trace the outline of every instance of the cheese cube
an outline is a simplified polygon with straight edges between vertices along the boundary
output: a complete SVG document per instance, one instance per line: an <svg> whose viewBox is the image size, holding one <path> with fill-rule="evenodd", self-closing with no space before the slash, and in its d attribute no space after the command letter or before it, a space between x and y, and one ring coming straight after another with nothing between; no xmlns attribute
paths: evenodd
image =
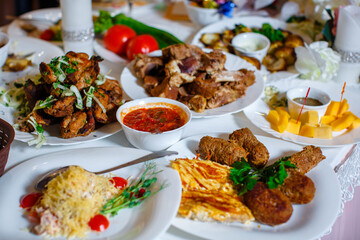
<svg viewBox="0 0 360 240"><path fill-rule="evenodd" d="M266 119L273 125L277 124L279 121L279 115L277 111L275 110L270 110L268 114Z"/></svg>
<svg viewBox="0 0 360 240"><path fill-rule="evenodd" d="M323 125L324 126L316 127L314 129L314 138L328 139L332 139L333 138L332 134L332 130L331 126Z"/></svg>
<svg viewBox="0 0 360 240"><path fill-rule="evenodd" d="M274 124L274 129L279 132L282 133L285 131L288 125L288 117L284 114L280 114L278 123L276 124Z"/></svg>
<svg viewBox="0 0 360 240"><path fill-rule="evenodd" d="M340 106L340 102L335 101L331 101L325 113L325 115L329 115L336 116L338 114Z"/></svg>
<svg viewBox="0 0 360 240"><path fill-rule="evenodd" d="M279 114L279 115L283 115L281 114L285 115L289 120L290 116L285 107L276 107L275 111L276 110Z"/></svg>
<svg viewBox="0 0 360 240"><path fill-rule="evenodd" d="M336 117L331 115L325 115L321 118L320 123L321 124L330 125L335 119L336 121Z"/></svg>
<svg viewBox="0 0 360 240"><path fill-rule="evenodd" d="M305 123L313 124L317 124L319 121L319 116L317 111L311 110L304 113L304 119Z"/></svg>
<svg viewBox="0 0 360 240"><path fill-rule="evenodd" d="M290 119L290 121L288 123L286 130L288 132L298 135L300 130L301 122L296 122L298 121L294 119Z"/></svg>
<svg viewBox="0 0 360 240"><path fill-rule="evenodd" d="M332 130L335 131L340 131L344 129L349 127L355 119L355 115L350 112L346 113L341 117L331 123Z"/></svg>
<svg viewBox="0 0 360 240"><path fill-rule="evenodd" d="M360 127L360 118L356 118L348 128L348 130L352 130L356 128Z"/></svg>
<svg viewBox="0 0 360 240"><path fill-rule="evenodd" d="M314 137L315 127L314 125L306 124L302 126L300 130L299 135L306 137L312 138Z"/></svg>
<svg viewBox="0 0 360 240"><path fill-rule="evenodd" d="M347 99L343 99L341 103L340 104L338 114L338 115L342 116L341 115L348 111L349 107L349 105L347 101Z"/></svg>

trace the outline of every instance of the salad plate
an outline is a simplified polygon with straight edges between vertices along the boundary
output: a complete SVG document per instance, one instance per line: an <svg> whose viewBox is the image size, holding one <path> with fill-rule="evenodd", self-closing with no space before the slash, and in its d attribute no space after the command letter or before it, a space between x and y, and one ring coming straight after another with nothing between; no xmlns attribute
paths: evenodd
<svg viewBox="0 0 360 240"><path fill-rule="evenodd" d="M208 239L256 239L283 240L294 239L292 240L314 239L319 238L329 230L337 218L341 202L341 192L339 183L334 171L328 163L333 156L326 156L328 157L306 175L314 181L316 189L315 197L310 203L302 205L293 205L293 213L289 221L283 224L274 227L254 222L248 224L234 223L217 223L194 221L178 217L173 220L172 225L184 231L197 236ZM258 140L266 146L270 154L270 162L275 161L282 157L287 156L302 150L302 147L296 144L272 138L261 136L256 136ZM198 135L184 139L172 146L169 150L174 150L180 153L177 157L181 157L192 158L196 157L196 152L200 139L205 135ZM228 138L229 133L213 133L208 135L215 137Z"/></svg>
<svg viewBox="0 0 360 240"><path fill-rule="evenodd" d="M270 123L265 119L270 109L269 105L263 101L264 93L254 104L244 111L246 116L253 124L276 137L304 145L314 145L324 147L338 147L350 144L359 143L360 141L360 127L351 131L333 132L333 139L324 139L310 138L297 135L288 132L280 133L272 129ZM320 89L328 93L331 99L331 100L340 101L343 85L333 82L326 82L328 83L297 79L293 79L291 80L281 80L269 83L269 84L278 88L280 93L283 93L292 88L304 86L305 87L312 87ZM350 106L349 110L357 116L360 116L359 93L360 88L357 86L346 86L343 98L347 99Z"/></svg>
<svg viewBox="0 0 360 240"><path fill-rule="evenodd" d="M25 230L29 225L29 221L23 216L23 212L19 205L20 198L24 195L34 191L34 185L39 178L48 171L67 165L78 165L90 171L96 171L110 168L146 155L150 152L133 148L117 147L105 147L103 148L79 149L59 152L40 156L24 162L10 170L0 178L0 210L3 216L9 216L0 218L0 235L2 239L19 239L17 240L44 239ZM135 208L120 210L117 216L109 218L110 226L106 231L99 233L92 232L88 234L87 239L154 239L166 230L175 216L180 203L181 193L181 184L179 176L176 171L170 168L166 157L156 160L157 169L163 171L157 174L157 180L156 185L166 184L165 188ZM124 178L132 177L136 178L143 172L145 168L144 164L137 164L111 173Z"/></svg>
<svg viewBox="0 0 360 240"><path fill-rule="evenodd" d="M23 78L34 76L39 73L39 64L42 62L50 62L53 57L64 55L64 52L58 47L48 42L39 39L27 37L11 37L12 44L9 51L10 53L21 54L34 53L32 60L33 65L26 68L25 70L17 72L3 72L1 76L2 78L2 82L0 86L6 89L10 86L18 79L25 79ZM114 134L121 130L121 126L117 121L103 126L97 129L85 137L77 137L69 139L65 139L61 138L58 124L53 125L46 128L44 134L47 141L43 145L67 145L83 143L98 140ZM0 104L0 117L11 124L15 124L16 119L14 115L16 109ZM15 140L26 142L33 140L36 136L30 133L15 130ZM100 63L101 68L101 72L106 72L110 70L109 68L115 68L107 63ZM116 72L115 70L112 74Z"/></svg>
<svg viewBox="0 0 360 240"><path fill-rule="evenodd" d="M200 113L192 111L192 118L204 118L217 117L229 114L238 112L244 109L249 106L253 103L259 98L263 91L264 87L264 80L262 74L254 67L250 64L244 60L237 56L225 52L226 57L225 68L228 70L237 70L243 68L255 71L255 83L249 87L246 91L245 95L233 102L214 109L206 109L204 112ZM142 85L142 81L136 77L133 68L134 60L126 66L122 72L120 77L121 85L124 90L128 96L132 99L138 99L142 98L149 97L148 93L145 90ZM150 53L150 56L161 56L161 50L159 50L154 52ZM209 49L203 51L209 52Z"/></svg>

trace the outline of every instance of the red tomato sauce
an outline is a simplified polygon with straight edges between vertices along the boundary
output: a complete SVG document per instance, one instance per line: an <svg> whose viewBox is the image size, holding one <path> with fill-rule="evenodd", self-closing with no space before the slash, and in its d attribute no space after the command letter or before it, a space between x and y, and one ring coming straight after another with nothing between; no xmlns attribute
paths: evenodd
<svg viewBox="0 0 360 240"><path fill-rule="evenodd" d="M132 111L125 115L123 122L126 126L136 130L148 132L155 133L163 132L173 130L182 126L185 124L185 119L181 118L178 112L170 108L158 107L153 108L143 108Z"/></svg>

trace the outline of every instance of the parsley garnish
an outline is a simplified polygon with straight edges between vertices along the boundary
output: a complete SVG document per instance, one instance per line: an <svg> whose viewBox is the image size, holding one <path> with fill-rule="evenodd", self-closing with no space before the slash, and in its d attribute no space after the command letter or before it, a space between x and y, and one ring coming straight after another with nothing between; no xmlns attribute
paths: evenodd
<svg viewBox="0 0 360 240"><path fill-rule="evenodd" d="M252 190L256 183L260 181L266 183L270 189L276 188L284 183L284 181L288 175L285 168L296 168L296 166L290 162L289 157L284 157L273 164L267 167L260 169L255 168L250 166L250 165L244 158L239 162L235 162L231 168L229 177L233 182L236 187L238 187L239 195L246 193L248 191Z"/></svg>
<svg viewBox="0 0 360 240"><path fill-rule="evenodd" d="M261 29L252 29L253 32L259 33L266 36L271 42L277 41L281 41L284 39L284 35L283 34L280 30L276 29L276 30L269 24L268 23L264 23Z"/></svg>

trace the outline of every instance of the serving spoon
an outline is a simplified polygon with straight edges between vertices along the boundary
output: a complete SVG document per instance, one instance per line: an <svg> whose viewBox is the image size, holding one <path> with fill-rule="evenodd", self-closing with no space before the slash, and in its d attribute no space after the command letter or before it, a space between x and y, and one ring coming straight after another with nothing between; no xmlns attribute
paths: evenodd
<svg viewBox="0 0 360 240"><path fill-rule="evenodd" d="M162 157L167 156L178 154L178 152L174 151L159 151L144 156L134 160L117 166L112 168L96 172L90 172L96 174L98 174L96 175L107 173L113 171L133 165ZM64 172L71 166L66 166L51 171L46 174L36 183L35 188L36 190L41 191L45 189L49 181L51 180L63 172Z"/></svg>

